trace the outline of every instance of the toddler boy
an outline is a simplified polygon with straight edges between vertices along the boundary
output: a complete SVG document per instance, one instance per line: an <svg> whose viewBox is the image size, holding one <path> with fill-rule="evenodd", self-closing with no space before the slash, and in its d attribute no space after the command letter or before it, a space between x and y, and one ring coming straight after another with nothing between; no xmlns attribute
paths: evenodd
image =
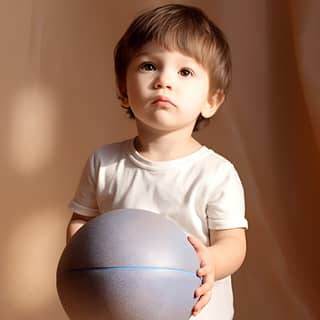
<svg viewBox="0 0 320 320"><path fill-rule="evenodd" d="M149 210L165 216L174 221L185 231L201 262L198 274L204 279L202 284L194 294L199 298L192 311L191 319L206 320L229 320L233 318L233 296L230 276L240 267L244 259L246 250L245 230L248 222L245 217L243 188L234 166L225 158L196 141L191 135L213 116L227 95L231 76L231 63L229 47L222 32L202 11L194 7L176 4L169 4L144 12L134 20L116 46L114 55L118 94L121 104L136 121L137 136L132 139L100 147L90 156L83 171L79 186L70 206L74 213L68 226L67 235L68 239L89 220L102 213L116 209L131 208Z"/></svg>

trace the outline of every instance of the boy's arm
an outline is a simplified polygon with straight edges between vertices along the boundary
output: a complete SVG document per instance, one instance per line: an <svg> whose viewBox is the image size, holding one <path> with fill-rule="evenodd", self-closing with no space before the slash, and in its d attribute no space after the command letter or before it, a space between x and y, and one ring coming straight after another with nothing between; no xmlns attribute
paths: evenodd
<svg viewBox="0 0 320 320"><path fill-rule="evenodd" d="M210 230L210 238L211 246L208 248L211 252L215 270L215 281L226 277L227 276L232 274L238 270L242 264L245 258L246 252L246 243L245 228L235 228L237 229L221 230Z"/></svg>
<svg viewBox="0 0 320 320"><path fill-rule="evenodd" d="M92 217L86 216L75 213L74 212L67 227L66 238L67 243L77 231L85 224L90 220L94 217Z"/></svg>
<svg viewBox="0 0 320 320"><path fill-rule="evenodd" d="M211 292L215 281L226 277L232 274L239 269L244 260L246 252L246 244L245 229L241 228L235 228L237 229L219 230L210 230L210 234L211 246L207 247L198 239L192 236L187 237L195 249L201 261L200 268L198 271L198 275L203 277L203 283L196 291L196 296L200 298L193 310L193 315L197 315L201 310L209 301L211 298Z"/></svg>

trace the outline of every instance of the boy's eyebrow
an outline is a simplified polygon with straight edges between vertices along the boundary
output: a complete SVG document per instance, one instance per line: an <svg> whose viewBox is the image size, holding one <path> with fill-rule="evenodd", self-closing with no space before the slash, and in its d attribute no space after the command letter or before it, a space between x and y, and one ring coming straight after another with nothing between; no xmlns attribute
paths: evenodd
<svg viewBox="0 0 320 320"><path fill-rule="evenodd" d="M152 53L145 51L141 51L137 53L136 53L134 57L138 57L143 56L152 55Z"/></svg>

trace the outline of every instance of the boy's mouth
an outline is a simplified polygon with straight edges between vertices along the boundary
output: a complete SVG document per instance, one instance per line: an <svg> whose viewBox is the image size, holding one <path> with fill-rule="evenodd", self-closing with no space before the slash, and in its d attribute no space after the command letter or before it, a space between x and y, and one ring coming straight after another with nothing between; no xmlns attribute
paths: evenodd
<svg viewBox="0 0 320 320"><path fill-rule="evenodd" d="M155 98L152 102L152 104L163 103L167 104L171 104L172 106L176 106L175 105L171 100L164 96L159 96Z"/></svg>

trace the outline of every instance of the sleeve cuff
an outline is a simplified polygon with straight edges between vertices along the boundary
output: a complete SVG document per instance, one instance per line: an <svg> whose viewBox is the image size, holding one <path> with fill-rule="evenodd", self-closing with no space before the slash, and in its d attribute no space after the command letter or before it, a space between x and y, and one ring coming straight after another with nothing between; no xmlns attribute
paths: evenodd
<svg viewBox="0 0 320 320"><path fill-rule="evenodd" d="M209 229L214 230L232 229L239 228L243 228L248 229L248 222L244 217L243 219L235 220L223 220L209 219L208 221L208 225Z"/></svg>
<svg viewBox="0 0 320 320"><path fill-rule="evenodd" d="M70 209L74 212L85 216L94 217L98 215L99 215L99 213L98 209L94 209L85 207L72 200L69 204L68 207Z"/></svg>

